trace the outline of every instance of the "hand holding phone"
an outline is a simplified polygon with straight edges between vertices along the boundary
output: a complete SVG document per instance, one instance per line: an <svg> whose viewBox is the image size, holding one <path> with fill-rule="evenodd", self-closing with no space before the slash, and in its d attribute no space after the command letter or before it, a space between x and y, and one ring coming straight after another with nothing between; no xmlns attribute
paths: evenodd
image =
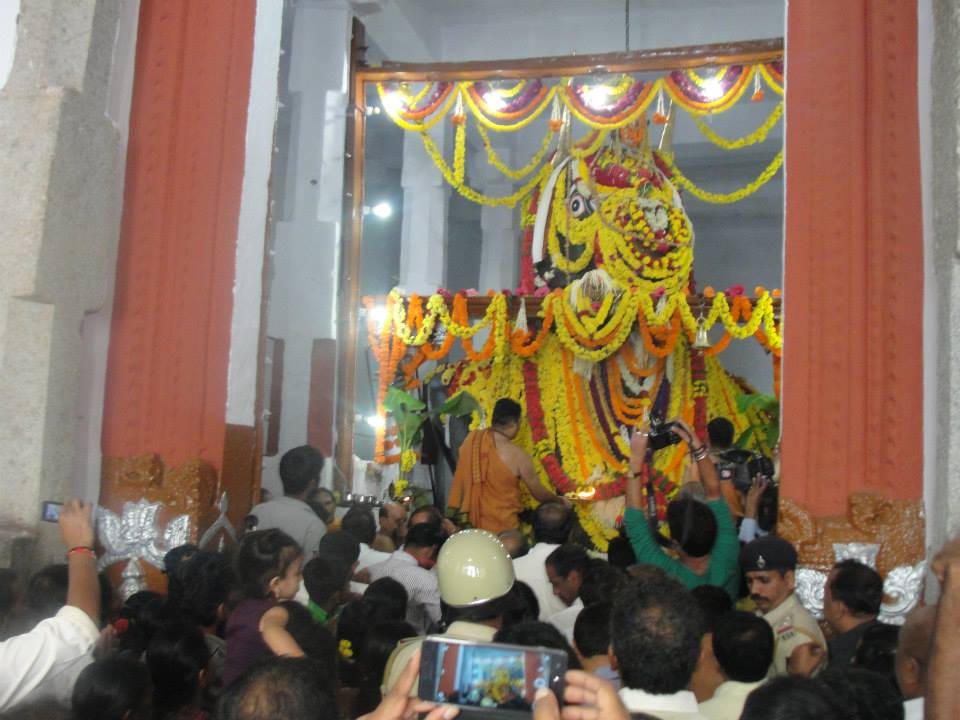
<svg viewBox="0 0 960 720"><path fill-rule="evenodd" d="M529 717L538 689L552 690L558 697L563 697L563 680L567 665L567 654L554 648L516 646L496 643L484 643L441 636L431 636L424 641L421 651L419 697L426 701L454 704L466 710L496 711L498 715Z"/></svg>

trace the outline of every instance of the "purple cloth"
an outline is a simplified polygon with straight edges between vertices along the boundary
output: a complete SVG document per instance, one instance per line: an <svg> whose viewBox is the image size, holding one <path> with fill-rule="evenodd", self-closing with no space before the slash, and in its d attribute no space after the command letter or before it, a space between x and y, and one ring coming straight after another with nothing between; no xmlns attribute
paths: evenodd
<svg viewBox="0 0 960 720"><path fill-rule="evenodd" d="M225 637L227 648L223 672L223 686L227 687L231 684L251 666L264 657L269 657L272 653L263 641L259 626L261 618L266 611L278 604L272 597L263 599L248 599L241 602L229 616L225 630Z"/></svg>

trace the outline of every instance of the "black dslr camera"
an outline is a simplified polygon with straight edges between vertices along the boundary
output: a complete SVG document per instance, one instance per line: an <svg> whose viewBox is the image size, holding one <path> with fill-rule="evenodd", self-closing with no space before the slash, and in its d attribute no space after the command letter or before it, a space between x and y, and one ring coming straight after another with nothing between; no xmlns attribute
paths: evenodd
<svg viewBox="0 0 960 720"><path fill-rule="evenodd" d="M658 418L652 417L650 421L651 425L650 432L648 438L648 446L651 450L656 451L681 442L682 440L681 436L672 430L674 423L664 423Z"/></svg>

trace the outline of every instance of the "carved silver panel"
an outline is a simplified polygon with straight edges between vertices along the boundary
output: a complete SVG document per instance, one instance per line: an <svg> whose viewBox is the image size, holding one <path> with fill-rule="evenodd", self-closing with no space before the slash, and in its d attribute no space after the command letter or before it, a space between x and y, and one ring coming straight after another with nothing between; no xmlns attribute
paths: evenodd
<svg viewBox="0 0 960 720"><path fill-rule="evenodd" d="M892 599L890 603L884 603L881 608L880 620L887 623L899 625L903 624L907 614L916 607L923 593L924 578L926 570L926 561L922 561L913 566L899 566L888 573L884 581L884 595Z"/></svg>
<svg viewBox="0 0 960 720"><path fill-rule="evenodd" d="M97 563L100 570L124 559L142 559L162 570L164 555L171 549L187 542L190 528L189 515L176 516L162 531L157 527L156 520L163 503L141 499L135 502L125 502L120 516L105 508L100 509L97 519L98 538L106 551Z"/></svg>
<svg viewBox="0 0 960 720"><path fill-rule="evenodd" d="M236 544L237 540L237 535L233 526L227 516L229 508L229 500L226 492L223 492L219 502L219 515L215 522L206 530L200 539L198 545L201 549L205 548L217 535L222 530L225 536L229 536ZM220 537L219 549L223 549L223 536Z"/></svg>
<svg viewBox="0 0 960 720"><path fill-rule="evenodd" d="M833 548L836 562L850 559L855 560L876 570L876 562L878 553L880 548L879 544L865 543L834 543Z"/></svg>
<svg viewBox="0 0 960 720"><path fill-rule="evenodd" d="M796 572L796 593L798 598L807 610L818 620L823 618L823 599L827 573L810 568L799 567Z"/></svg>
<svg viewBox="0 0 960 720"><path fill-rule="evenodd" d="M122 573L122 581L118 591L120 595L121 599L125 601L135 594L146 589L145 574L141 565L137 558L131 558L128 562Z"/></svg>

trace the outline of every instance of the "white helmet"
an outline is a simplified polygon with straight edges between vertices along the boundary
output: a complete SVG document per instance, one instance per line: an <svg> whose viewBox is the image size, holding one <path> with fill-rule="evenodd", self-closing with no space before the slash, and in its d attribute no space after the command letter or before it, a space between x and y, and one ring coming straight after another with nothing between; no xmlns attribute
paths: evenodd
<svg viewBox="0 0 960 720"><path fill-rule="evenodd" d="M445 542L440 551L436 566L440 593L443 601L453 607L468 607L490 601L503 596L512 589L515 577L512 560L500 540L490 532L477 529L469 529L456 533Z"/></svg>

